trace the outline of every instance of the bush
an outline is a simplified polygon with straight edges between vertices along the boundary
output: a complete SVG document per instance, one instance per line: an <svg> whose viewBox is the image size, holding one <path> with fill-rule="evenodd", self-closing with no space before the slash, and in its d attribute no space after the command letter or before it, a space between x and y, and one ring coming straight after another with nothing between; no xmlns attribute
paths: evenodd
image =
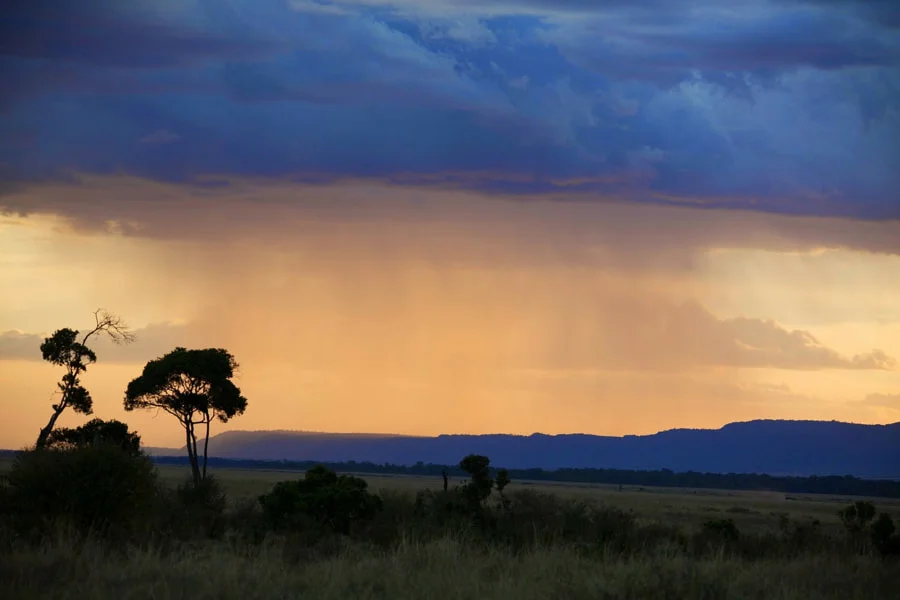
<svg viewBox="0 0 900 600"><path fill-rule="evenodd" d="M6 479L4 497L5 509L13 519L18 529L37 534L47 533L48 529L64 523L83 533L91 531L105 535L128 533L145 520L158 498L158 484L155 469L147 456L132 454L115 445L101 443L68 450L45 450L21 452L15 459Z"/></svg>
<svg viewBox="0 0 900 600"><path fill-rule="evenodd" d="M637 528L636 516L632 513L615 507L590 508L589 516L597 541L602 545L624 547L633 538ZM577 525L577 521L573 524Z"/></svg>
<svg viewBox="0 0 900 600"><path fill-rule="evenodd" d="M737 542L740 538L740 533L733 519L725 519L711 520L704 523L698 539L702 546L711 547L719 547Z"/></svg>
<svg viewBox="0 0 900 600"><path fill-rule="evenodd" d="M871 538L874 546L883 556L891 556L900 555L900 535L895 535L895 525L891 516L886 513L881 513L875 521L871 524L870 529Z"/></svg>
<svg viewBox="0 0 900 600"><path fill-rule="evenodd" d="M862 501L858 501L838 511L838 515L848 532L854 534L858 534L863 532L875 517L876 513L875 506L870 502Z"/></svg>
<svg viewBox="0 0 900 600"><path fill-rule="evenodd" d="M885 542L894 534L895 526L890 515L886 513L881 513L878 518L871 524L871 533L873 542L876 546Z"/></svg>
<svg viewBox="0 0 900 600"><path fill-rule="evenodd" d="M258 497L265 517L274 529L295 529L307 518L337 533L348 534L352 523L370 519L384 507L380 497L369 492L367 482L361 478L345 475L338 475L333 471L320 465L306 472L303 480L278 482L270 493Z"/></svg>
<svg viewBox="0 0 900 600"><path fill-rule="evenodd" d="M213 476L208 476L196 483L192 478L179 485L172 491L166 494L165 512L162 516L170 534L183 539L190 538L219 538L224 534L226 526L225 512L228 502L224 491L218 481Z"/></svg>
<svg viewBox="0 0 900 600"><path fill-rule="evenodd" d="M795 554L806 548L813 547L821 547L825 542L823 535L820 521L816 519L804 521L793 521L786 515L780 515L779 519L780 539L786 552Z"/></svg>
<svg viewBox="0 0 900 600"><path fill-rule="evenodd" d="M891 556L900 555L900 535L895 534L895 525L891 516L886 513L880 513L876 520L876 508L871 502L859 501L838 511L838 515L843 523L848 534L850 543L857 551L865 553L874 549L884 556Z"/></svg>

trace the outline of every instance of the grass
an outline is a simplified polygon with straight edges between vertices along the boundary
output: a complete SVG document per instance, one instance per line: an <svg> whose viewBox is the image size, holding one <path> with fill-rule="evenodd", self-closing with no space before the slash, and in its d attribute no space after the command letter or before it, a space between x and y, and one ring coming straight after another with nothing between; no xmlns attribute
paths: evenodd
<svg viewBox="0 0 900 600"><path fill-rule="evenodd" d="M781 492L763 492L626 486L620 491L618 486L595 484L572 484L514 481L508 489L512 492L523 489L550 493L572 499L581 499L627 510L633 510L644 520L659 521L694 529L710 519L732 518L741 530L756 531L773 530L778 527L778 517L783 514L794 520L819 520L826 529L838 531L842 528L836 514L839 509L860 498L845 496L808 495L794 496L789 500ZM211 473L218 479L231 499L253 499L270 490L276 481L298 478L303 475L295 471L252 469L212 469ZM400 475L382 475L360 474L374 492L413 493L423 489L441 489L441 478ZM189 468L180 466L159 466L162 480L173 486L189 477ZM882 511L890 513L895 520L900 520L900 499L871 499ZM458 477L451 485L464 480Z"/></svg>
<svg viewBox="0 0 900 600"><path fill-rule="evenodd" d="M7 581L7 599L164 599L173 598L249 600L303 598L328 600L363 599L507 599L511 600L580 599L797 599L872 600L895 598L900 581L900 568L861 556L850 561L824 557L808 557L788 562L770 561L749 562L721 557L695 560L664 552L628 560L587 558L563 547L540 548L517 555L495 549L477 550L463 542L446 537L423 544L406 542L386 552L348 548L336 556L303 564L292 559L289 547L268 546L249 552L221 543L182 548L168 555L150 550L113 554L98 546L49 545L30 552L18 553L0 566L0 580Z"/></svg>
<svg viewBox="0 0 900 600"><path fill-rule="evenodd" d="M897 560L847 550L837 511L856 498L812 496L789 500L779 493L643 488L527 482L515 482L507 489L511 495L527 490L554 495L537 503L539 524L526 525L525 537L533 525L537 542L508 546L486 541L463 529L410 527L412 496L422 489L440 490L441 479L406 476L363 476L385 499L385 511L358 535L311 540L300 533L272 535L253 543L239 532L250 514L242 512L278 481L302 476L294 471L215 469L211 472L230 498L229 532L216 539L193 538L177 541L153 536L124 546L69 534L61 527L37 544L12 541L0 545L0 588L4 599L254 599L442 598L516 599L658 598L687 599L896 599L900 588L900 567ZM627 552L595 542L584 521L569 509L581 502L633 511L644 530L628 530ZM731 518L741 533L740 543L702 549L680 542L682 533L695 536L707 521ZM782 514L795 524L819 520L824 537L804 541L796 551L782 552ZM173 488L189 476L186 467L159 466L161 482ZM900 502L875 499L876 506L900 520ZM566 535L538 535L538 526L570 531Z"/></svg>

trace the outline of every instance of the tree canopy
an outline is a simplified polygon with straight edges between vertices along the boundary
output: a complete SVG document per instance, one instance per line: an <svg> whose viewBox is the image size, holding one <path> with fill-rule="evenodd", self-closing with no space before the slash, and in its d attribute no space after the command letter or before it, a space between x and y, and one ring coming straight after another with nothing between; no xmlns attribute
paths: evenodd
<svg viewBox="0 0 900 600"><path fill-rule="evenodd" d="M76 428L61 428L53 430L49 435L46 442L46 447L51 449L66 450L71 450L99 443L112 445L120 448L127 453L136 456L141 454L140 445L141 441L139 434L128 430L127 424L117 420L92 419L83 425Z"/></svg>
<svg viewBox="0 0 900 600"><path fill-rule="evenodd" d="M239 365L227 350L218 348L190 349L179 347L169 353L146 364L141 375L129 383L124 397L124 408L128 411L139 409L159 409L174 416L184 429L188 456L192 469L193 481L198 482L206 477L208 446L211 422L215 419L225 422L246 410L247 400L236 385L231 381ZM202 466L199 461L198 442L198 426L204 437Z"/></svg>

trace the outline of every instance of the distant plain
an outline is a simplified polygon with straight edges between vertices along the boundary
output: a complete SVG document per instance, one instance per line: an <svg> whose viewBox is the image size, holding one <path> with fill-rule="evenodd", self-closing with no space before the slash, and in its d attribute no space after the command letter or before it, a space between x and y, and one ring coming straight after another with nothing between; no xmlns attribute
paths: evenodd
<svg viewBox="0 0 900 600"><path fill-rule="evenodd" d="M778 515L785 514L794 519L818 519L824 528L838 530L841 526L836 511L854 501L862 499L873 501L882 511L892 514L895 520L900 519L900 498L864 498L818 494L786 494L779 492L718 490L638 486L623 486L620 490L618 485L525 481L513 481L508 490L529 489L634 511L640 519L660 520L687 527L696 527L713 518L732 518L740 529L775 529L778 525ZM211 471L233 500L252 499L270 490L277 481L300 478L302 473L295 470L219 468ZM442 483L440 478L420 476L355 474L367 481L374 492L413 494L421 490L440 490ZM158 467L161 479L173 485L184 482L191 474L187 467L163 465ZM450 485L465 482L463 478L451 478Z"/></svg>

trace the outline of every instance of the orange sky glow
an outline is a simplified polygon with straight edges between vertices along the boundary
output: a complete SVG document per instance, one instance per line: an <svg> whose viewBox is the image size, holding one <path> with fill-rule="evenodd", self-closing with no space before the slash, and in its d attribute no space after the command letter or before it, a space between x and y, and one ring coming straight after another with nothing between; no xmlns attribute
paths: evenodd
<svg viewBox="0 0 900 600"><path fill-rule="evenodd" d="M241 365L238 382L250 402L245 415L218 429L296 429L339 432L444 433L649 433L675 427L717 427L731 421L761 418L826 419L881 423L900 421L900 223L765 215L734 210L595 202L553 202L543 196L520 200L373 181L349 181L318 186L266 180L235 181L222 191L111 176L22 188L13 204L24 206L41 197L40 212L0 216L0 395L5 417L0 426L0 448L30 445L47 419L59 369L40 361L39 341L58 327L87 327L94 309L102 306L122 316L137 331L138 341L128 348L97 342L98 361L83 378L95 399L95 416L125 420L152 446L181 446L184 432L165 414L123 412L124 387L146 362L178 346L229 348ZM59 424L71 427L87 419L68 412Z"/></svg>

